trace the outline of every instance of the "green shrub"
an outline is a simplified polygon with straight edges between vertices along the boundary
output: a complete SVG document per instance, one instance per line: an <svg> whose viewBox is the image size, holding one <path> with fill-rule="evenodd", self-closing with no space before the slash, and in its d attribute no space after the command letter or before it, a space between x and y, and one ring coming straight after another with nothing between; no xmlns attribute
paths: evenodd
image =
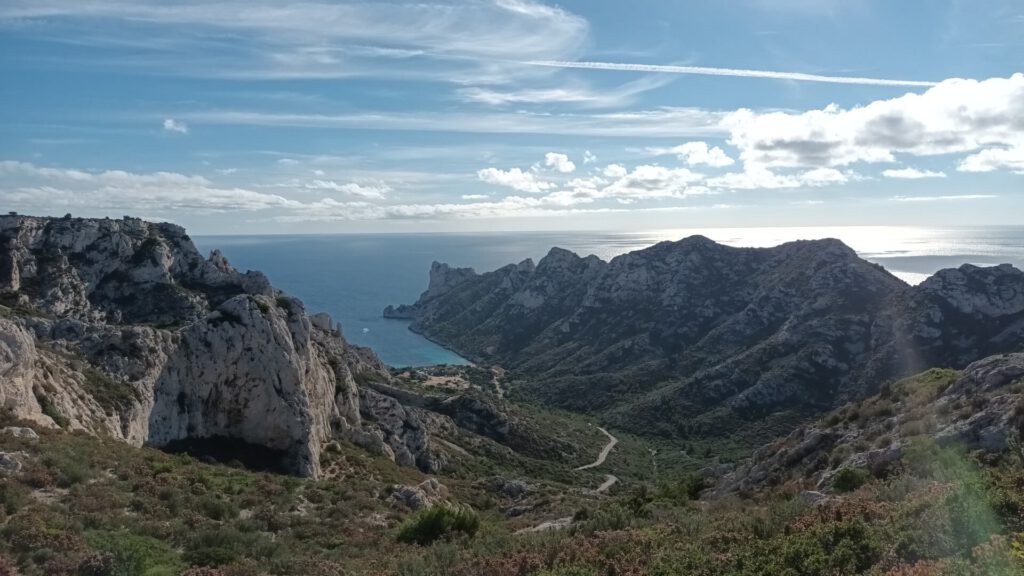
<svg viewBox="0 0 1024 576"><path fill-rule="evenodd" d="M634 520L635 516L630 510L618 504L611 505L602 507L591 514L589 519L583 522L577 523L573 528L573 533L589 536L598 532L621 530L625 529L631 526Z"/></svg>
<svg viewBox="0 0 1024 576"><path fill-rule="evenodd" d="M402 524L397 535L397 541L422 545L428 545L440 539L460 532L470 537L474 536L479 528L480 521L476 513L470 507L442 504L422 510Z"/></svg>
<svg viewBox="0 0 1024 576"><path fill-rule="evenodd" d="M86 540L92 549L109 554L112 560L113 570L109 573L126 576L160 576L178 574L186 568L177 552L166 543L146 536L134 534L126 530L117 531L97 531L86 534Z"/></svg>
<svg viewBox="0 0 1024 576"><path fill-rule="evenodd" d="M131 384L113 378L96 369L89 367L82 371L85 377L83 387L100 405L109 416L128 407L139 399L138 393Z"/></svg>
<svg viewBox="0 0 1024 576"><path fill-rule="evenodd" d="M569 566L563 566L548 570L543 571L538 573L537 576L599 576L598 570L594 567L578 565L573 565Z"/></svg>
<svg viewBox="0 0 1024 576"><path fill-rule="evenodd" d="M835 491L841 493L850 492L859 488L865 484L870 476L869 471L859 468L844 468L835 474L832 485Z"/></svg>
<svg viewBox="0 0 1024 576"><path fill-rule="evenodd" d="M61 428L67 428L70 422L67 417L60 413L50 398L38 388L33 389L34 394L43 414L49 417Z"/></svg>

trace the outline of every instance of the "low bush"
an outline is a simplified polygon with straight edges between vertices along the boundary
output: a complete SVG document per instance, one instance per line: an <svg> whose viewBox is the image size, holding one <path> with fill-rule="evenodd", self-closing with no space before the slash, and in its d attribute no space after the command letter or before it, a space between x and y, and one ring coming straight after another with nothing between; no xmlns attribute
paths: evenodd
<svg viewBox="0 0 1024 576"><path fill-rule="evenodd" d="M841 493L851 492L859 488L865 484L870 477L870 473L866 470L859 468L844 468L835 474L832 485L835 491Z"/></svg>
<svg viewBox="0 0 1024 576"><path fill-rule="evenodd" d="M479 517L472 509L466 506L460 506L448 504L442 504L422 510L402 524L397 535L398 542L413 543L420 545L428 545L442 538L449 537L461 533L471 537L475 535L480 525Z"/></svg>

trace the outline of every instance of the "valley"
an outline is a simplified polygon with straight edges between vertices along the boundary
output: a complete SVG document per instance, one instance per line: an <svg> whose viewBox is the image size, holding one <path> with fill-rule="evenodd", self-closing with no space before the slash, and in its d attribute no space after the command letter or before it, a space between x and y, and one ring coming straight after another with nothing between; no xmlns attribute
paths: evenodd
<svg viewBox="0 0 1024 576"><path fill-rule="evenodd" d="M182 228L144 221L0 216L0 536L0 574L241 576L271 574L476 575L737 574L1017 574L1024 565L1024 358L1021 354L1024 275L1010 266L942 271L919 288L909 287L833 242L799 244L763 252L728 249L690 238L609 264L553 250L551 258L480 275L436 265L420 302L390 313L413 317L413 326L476 360L476 364L393 369L345 339L342 327L276 288L258 272L238 273L220 253L199 256ZM730 276L715 288L699 270L737 271L745 265L757 281ZM941 355L952 365L929 365Z"/></svg>

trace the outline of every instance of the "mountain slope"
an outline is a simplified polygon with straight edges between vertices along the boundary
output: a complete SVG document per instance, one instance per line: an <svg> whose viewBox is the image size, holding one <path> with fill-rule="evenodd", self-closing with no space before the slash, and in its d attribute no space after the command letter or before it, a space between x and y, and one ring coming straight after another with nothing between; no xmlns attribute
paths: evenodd
<svg viewBox="0 0 1024 576"><path fill-rule="evenodd" d="M800 241L766 249L732 248L696 236L619 256L607 262L555 248L535 266L529 261L480 275L435 263L429 288L414 305L387 309L385 315L412 319L411 328L476 360L501 364L527 380L519 390L564 408L601 412L617 426L669 435L709 436L735 432L738 423L757 421L780 433L797 420L876 391L880 382L935 366L961 367L973 359L1024 346L1024 274L1009 266L944 271L918 287L909 287L877 265L866 262L838 240ZM749 430L751 436L763 433L758 426Z"/></svg>
<svg viewBox="0 0 1024 576"><path fill-rule="evenodd" d="M260 272L237 273L218 252L202 259L181 227L127 218L123 220L37 218L11 215L0 217L0 404L16 416L47 426L58 426L114 436L135 444L246 455L252 464L312 476L320 474L319 456L324 445L333 438L343 438L390 456L401 464L433 469L441 465L421 418L387 403L362 404L357 380L389 381L388 370L371 351L348 344L327 315L308 315L300 301L276 290Z"/></svg>

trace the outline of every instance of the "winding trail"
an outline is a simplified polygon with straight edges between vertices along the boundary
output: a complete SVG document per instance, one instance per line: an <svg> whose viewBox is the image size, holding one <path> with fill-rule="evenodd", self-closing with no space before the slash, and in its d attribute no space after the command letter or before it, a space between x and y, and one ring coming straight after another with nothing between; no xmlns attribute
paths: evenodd
<svg viewBox="0 0 1024 576"><path fill-rule="evenodd" d="M601 450L596 460L592 463L575 468L578 471L597 467L603 464L609 454L618 442L617 438L602 427L597 428L608 437L609 441ZM604 481L596 490L597 493L604 493L620 480L615 475L607 474Z"/></svg>
<svg viewBox="0 0 1024 576"><path fill-rule="evenodd" d="M573 469L579 471L594 468L603 464L610 453L618 442L617 438L602 427L597 428L608 437L609 441L602 449L594 462ZM536 526L522 529L515 533L518 534L562 529L569 526L574 522L571 516L544 522ZM594 491L597 493L604 493L620 480L612 474L606 474L604 482Z"/></svg>
<svg viewBox="0 0 1024 576"><path fill-rule="evenodd" d="M615 437L602 427L597 428L608 437L609 441L606 446L603 447L596 460L592 463L575 468L575 470L583 470L593 468L599 466L604 463L608 455L618 442L617 438Z"/></svg>

